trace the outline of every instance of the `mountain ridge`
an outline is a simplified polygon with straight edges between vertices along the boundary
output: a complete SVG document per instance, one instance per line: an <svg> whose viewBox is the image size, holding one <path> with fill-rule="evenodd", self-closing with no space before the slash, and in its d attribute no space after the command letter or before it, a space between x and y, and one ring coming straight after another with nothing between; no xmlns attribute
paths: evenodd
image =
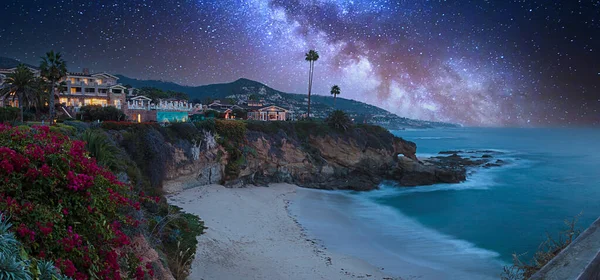
<svg viewBox="0 0 600 280"><path fill-rule="evenodd" d="M203 100L207 98L216 99L233 99L236 104L243 104L249 100L252 95L259 97L269 103L278 104L293 110L298 114L306 113L307 99L306 94L287 93L272 88L260 82L245 78L240 78L232 82L212 84L197 86L184 86L173 82L154 80L143 80L132 78L118 74L119 82L125 85L130 85L135 88L150 87L186 93L190 99L198 99ZM336 102L336 108L345 111L358 122L363 122L380 125L389 129L422 128L449 127L456 127L460 125L446 123L411 119L399 116L379 107L359 101L337 97ZM311 95L311 113L317 118L325 118L329 112L333 111L333 96Z"/></svg>

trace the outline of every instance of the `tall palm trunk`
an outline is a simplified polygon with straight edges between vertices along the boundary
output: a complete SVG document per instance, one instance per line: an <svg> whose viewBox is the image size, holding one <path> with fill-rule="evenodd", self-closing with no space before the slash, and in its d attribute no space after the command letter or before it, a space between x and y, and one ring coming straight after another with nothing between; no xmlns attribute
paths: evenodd
<svg viewBox="0 0 600 280"><path fill-rule="evenodd" d="M335 93L334 95L334 99L333 106L335 110L336 104L336 99L337 95Z"/></svg>
<svg viewBox="0 0 600 280"><path fill-rule="evenodd" d="M308 111L307 118L310 119L310 115L311 99L312 78L313 64L313 63L311 60L309 63L309 77L308 96L308 108L307 113Z"/></svg>
<svg viewBox="0 0 600 280"><path fill-rule="evenodd" d="M24 114L23 97L23 93L19 94L18 95L18 104L20 112L20 122L23 123L24 121Z"/></svg>
<svg viewBox="0 0 600 280"><path fill-rule="evenodd" d="M55 95L54 97L55 89L55 81L52 81L52 84L50 94L49 105L50 121L51 125L54 121L55 111Z"/></svg>

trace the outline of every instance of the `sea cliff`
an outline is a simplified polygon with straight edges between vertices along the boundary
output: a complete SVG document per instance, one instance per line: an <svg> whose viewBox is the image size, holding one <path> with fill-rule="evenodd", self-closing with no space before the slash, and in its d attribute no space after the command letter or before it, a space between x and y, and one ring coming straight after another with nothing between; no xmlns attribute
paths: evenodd
<svg viewBox="0 0 600 280"><path fill-rule="evenodd" d="M376 189L382 180L392 180L403 186L425 185L439 183L458 183L466 179L466 168L442 164L433 164L419 161L416 156L417 147L415 143L395 136L387 130L377 126L367 125L355 125L345 130L335 129L322 122L252 122L216 120L193 123L173 124L167 127L161 127L155 124L121 127L116 124L107 123L103 125L122 146L128 147L129 154L146 162L150 180L156 182L156 186L164 184L164 191L173 192L199 185L221 184L231 187L241 187L247 185L266 185L270 183L290 183L309 188L330 189L348 189L362 191Z"/></svg>

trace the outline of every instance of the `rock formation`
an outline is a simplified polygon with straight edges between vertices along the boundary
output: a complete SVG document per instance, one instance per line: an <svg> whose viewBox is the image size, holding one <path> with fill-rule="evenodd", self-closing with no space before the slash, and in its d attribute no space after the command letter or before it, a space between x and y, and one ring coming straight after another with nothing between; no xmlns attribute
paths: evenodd
<svg viewBox="0 0 600 280"><path fill-rule="evenodd" d="M371 190L376 189L382 180L393 180L404 186L415 186L442 183L457 183L466 180L467 168L475 166L490 167L502 165L502 160L494 160L490 154L474 159L457 156L456 151L442 152L441 156L419 161L416 157L416 144L394 136L387 131L377 130L355 129L350 133L316 133L303 139L289 131L266 132L247 129L243 143L238 148L243 155L242 160L236 160L236 166L239 170L235 176L228 175L227 167L232 161L231 157L224 147L216 143L214 134L204 132L204 139L189 152L174 146L169 147L174 151L171 161L167 163L165 191L170 192L205 184L221 183L231 187L241 187L248 184L265 185L271 182L287 182L310 188L331 189Z"/></svg>

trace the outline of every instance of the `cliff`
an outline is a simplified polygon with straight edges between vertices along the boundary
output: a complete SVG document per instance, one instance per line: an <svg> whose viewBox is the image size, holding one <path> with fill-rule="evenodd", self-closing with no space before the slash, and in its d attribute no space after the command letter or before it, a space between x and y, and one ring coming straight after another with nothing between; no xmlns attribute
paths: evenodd
<svg viewBox="0 0 600 280"><path fill-rule="evenodd" d="M173 124L167 127L147 124L143 130L136 129L139 136L134 136L120 128L107 125L106 129L118 131L116 139L121 139L122 145L130 147L130 154L144 162L148 175L156 187L162 186L165 191L172 192L199 185L219 183L232 187L240 187L248 184L263 185L273 182L287 182L310 188L333 189L373 190L384 180L395 180L401 185L408 186L459 182L465 179L465 169L448 169L438 166L426 165L418 161L415 155L417 147L415 143L396 137L381 127L369 125L356 125L345 131L336 130L321 122L252 122L213 120L190 124Z"/></svg>

